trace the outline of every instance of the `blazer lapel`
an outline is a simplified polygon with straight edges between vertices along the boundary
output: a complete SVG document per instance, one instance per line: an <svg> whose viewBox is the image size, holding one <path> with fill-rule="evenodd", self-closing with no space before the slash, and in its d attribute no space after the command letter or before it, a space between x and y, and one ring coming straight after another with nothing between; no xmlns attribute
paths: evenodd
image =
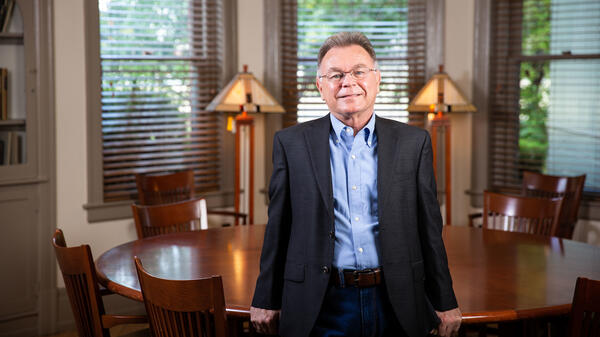
<svg viewBox="0 0 600 337"><path fill-rule="evenodd" d="M333 200L332 183L330 163L329 135L331 124L329 114L315 121L313 127L306 128L304 134L307 147L311 161L311 165L316 178L318 187L322 198L329 211L330 217L333 217Z"/></svg>
<svg viewBox="0 0 600 337"><path fill-rule="evenodd" d="M401 137L395 134L395 131L391 124L384 119L377 117L375 130L376 130L378 146L377 153L378 158L377 173L377 185L379 209L383 209L387 200L391 185L391 180L393 176L396 159L398 157L396 154L400 147L397 143Z"/></svg>

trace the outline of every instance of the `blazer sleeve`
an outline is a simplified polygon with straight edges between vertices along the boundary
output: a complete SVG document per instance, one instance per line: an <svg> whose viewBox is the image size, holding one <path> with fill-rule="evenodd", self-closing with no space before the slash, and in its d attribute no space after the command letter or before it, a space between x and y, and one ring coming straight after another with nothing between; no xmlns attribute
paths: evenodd
<svg viewBox="0 0 600 337"><path fill-rule="evenodd" d="M274 136L273 149L273 171L269 186L269 194L270 200L268 210L268 221L265 233L260 262L260 270L255 289L252 306L265 309L276 310L281 309L281 299L282 295L284 266L287 253L287 244L289 239L291 222L291 209L288 165L283 144L278 133Z"/></svg>
<svg viewBox="0 0 600 337"><path fill-rule="evenodd" d="M432 147L429 135L426 131L422 145L418 167L418 227L425 268L425 289L428 297L434 308L439 311L444 311L456 308L458 306L452 286L452 282L448 266L446 251L442 238L442 219L437 198L437 191L432 162Z"/></svg>

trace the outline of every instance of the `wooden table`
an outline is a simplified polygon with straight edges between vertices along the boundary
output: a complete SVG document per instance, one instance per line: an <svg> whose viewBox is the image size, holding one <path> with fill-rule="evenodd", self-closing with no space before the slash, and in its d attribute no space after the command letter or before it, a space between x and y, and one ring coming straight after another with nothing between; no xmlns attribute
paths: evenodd
<svg viewBox="0 0 600 337"><path fill-rule="evenodd" d="M538 317L568 314L577 275L600 280L600 247L563 239L458 226L445 226L443 233L456 295L463 314L463 323L499 322ZM265 225L252 225L164 235L131 242L112 248L97 259L96 265L101 283L114 292L136 300L142 300L134 264L133 257L138 255L147 271L159 277L178 279L198 278L213 275L222 275L228 313L237 316L249 316L249 309L259 268L259 261Z"/></svg>

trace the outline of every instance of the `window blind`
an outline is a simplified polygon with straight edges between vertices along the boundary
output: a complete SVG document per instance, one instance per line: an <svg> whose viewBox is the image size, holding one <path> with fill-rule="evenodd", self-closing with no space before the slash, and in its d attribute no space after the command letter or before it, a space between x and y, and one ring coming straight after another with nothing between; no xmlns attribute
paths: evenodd
<svg viewBox="0 0 600 337"><path fill-rule="evenodd" d="M285 0L282 8L282 50L283 104L288 113L284 123L288 125L313 119L327 114L329 110L321 99L315 84L317 69L317 56L320 46L328 36L341 31L361 31L370 39L375 49L382 77L381 90L376 99L375 112L380 116L423 126L423 114L410 114L406 111L409 102L424 84L426 52L425 46L426 30L425 23L426 13L425 3L421 1L394 1L384 0L364 2L352 0L325 1L311 0Z"/></svg>
<svg viewBox="0 0 600 337"><path fill-rule="evenodd" d="M600 2L593 0L501 0L493 2L493 48L491 62L490 151L490 180L492 187L498 189L520 187L523 169L555 175L572 175L587 174L584 190L588 196L598 196L600 192L600 119L595 102L600 95Z"/></svg>
<svg viewBox="0 0 600 337"><path fill-rule="evenodd" d="M135 173L150 174L171 172L189 169L194 170L197 190L203 192L217 189L219 178L219 152L218 119L214 113L205 111L205 107L218 92L222 66L222 51L221 4L219 0L99 0L102 80L102 121L104 202L136 198Z"/></svg>

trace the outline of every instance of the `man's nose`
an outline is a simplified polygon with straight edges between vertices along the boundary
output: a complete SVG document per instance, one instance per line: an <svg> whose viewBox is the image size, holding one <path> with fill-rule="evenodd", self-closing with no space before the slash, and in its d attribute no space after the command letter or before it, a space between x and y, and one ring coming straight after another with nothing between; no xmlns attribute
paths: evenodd
<svg viewBox="0 0 600 337"><path fill-rule="evenodd" d="M342 83L341 81L343 87L348 86L354 85L356 84L356 80L352 74L350 73L346 73L342 79Z"/></svg>

